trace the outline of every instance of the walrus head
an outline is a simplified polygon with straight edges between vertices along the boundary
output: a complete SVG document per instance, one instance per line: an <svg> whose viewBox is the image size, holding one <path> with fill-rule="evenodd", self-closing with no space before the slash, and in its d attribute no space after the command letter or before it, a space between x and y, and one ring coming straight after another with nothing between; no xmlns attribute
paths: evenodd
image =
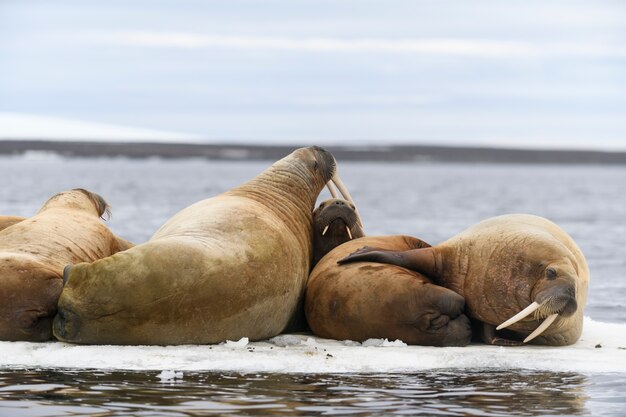
<svg viewBox="0 0 626 417"><path fill-rule="evenodd" d="M317 263L324 255L341 244L350 240L361 237L365 235L359 223L359 219L356 210L356 206L351 202L338 198L334 198L323 201L316 209L313 213L313 231L314 253L313 264Z"/></svg>
<svg viewBox="0 0 626 417"><path fill-rule="evenodd" d="M96 213L98 217L110 217L110 207L106 202L103 197L97 194L81 188L77 188L68 191L64 191L54 195L43 205L39 212L59 207L67 207L84 209L92 211Z"/></svg>
<svg viewBox="0 0 626 417"><path fill-rule="evenodd" d="M528 306L512 317L499 325L496 329L500 330L510 326L532 315L535 321L543 321L533 332L524 339L524 343L528 342L540 335L559 317L568 318L575 314L578 309L577 290L578 275L573 263L567 258L547 263L542 263L537 267L536 280L532 287L531 296L532 301Z"/></svg>
<svg viewBox="0 0 626 417"><path fill-rule="evenodd" d="M2 286L0 286L0 340L11 341L44 341L52 338L52 321L57 310L56 302L62 289L61 277L57 273L26 256L22 259L11 253L11 256L0 256L0 274L2 278Z"/></svg>

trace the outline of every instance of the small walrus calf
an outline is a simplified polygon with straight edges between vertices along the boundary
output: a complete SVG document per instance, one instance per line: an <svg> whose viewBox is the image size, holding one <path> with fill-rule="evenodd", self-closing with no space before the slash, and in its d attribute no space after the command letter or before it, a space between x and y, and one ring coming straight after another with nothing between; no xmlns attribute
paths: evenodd
<svg viewBox="0 0 626 417"><path fill-rule="evenodd" d="M354 204L349 201L338 198L333 198L324 201L317 207L313 213L313 266L318 263L320 259L333 249L341 244L350 240L365 236Z"/></svg>
<svg viewBox="0 0 626 417"><path fill-rule="evenodd" d="M64 266L69 263L92 261L108 256L132 246L129 242L118 238L100 221L100 217L108 211L108 206L101 196L83 189L75 189L57 194L48 200L35 216L28 218L1 216L0 222L0 340L11 341L44 341L52 338L52 321L57 309L57 301L62 289L62 278Z"/></svg>
<svg viewBox="0 0 626 417"><path fill-rule="evenodd" d="M548 345L571 345L581 337L583 320L583 311L587 296L589 272L585 258L573 239L557 225L542 217L522 214L511 214L485 220L446 241L434 247L390 251L384 247L362 249L341 260L342 265L352 262L375 262L396 265L426 274L434 279L437 283L453 290L466 299L468 315L483 324L483 340L490 344L512 345L530 342ZM496 330L507 328L505 333L497 334Z"/></svg>

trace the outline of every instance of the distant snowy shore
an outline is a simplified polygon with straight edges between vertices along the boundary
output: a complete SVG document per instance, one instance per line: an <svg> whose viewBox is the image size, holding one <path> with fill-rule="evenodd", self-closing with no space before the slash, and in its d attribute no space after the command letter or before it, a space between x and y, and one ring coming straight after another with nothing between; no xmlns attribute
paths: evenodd
<svg viewBox="0 0 626 417"><path fill-rule="evenodd" d="M46 152L75 157L113 157L120 156L137 158L152 157L175 158L191 158L196 157L227 160L278 160L300 146L318 145L326 147L340 160L383 161L489 162L508 163L626 164L626 140L624 145L599 141L583 144L572 141L528 141L514 142L500 141L468 143L464 141L433 143L427 141L359 140L316 140L309 143L287 142L283 140L264 140L260 139L240 140L217 139L193 134L121 126L15 113L0 112L0 154L24 154L30 152Z"/></svg>

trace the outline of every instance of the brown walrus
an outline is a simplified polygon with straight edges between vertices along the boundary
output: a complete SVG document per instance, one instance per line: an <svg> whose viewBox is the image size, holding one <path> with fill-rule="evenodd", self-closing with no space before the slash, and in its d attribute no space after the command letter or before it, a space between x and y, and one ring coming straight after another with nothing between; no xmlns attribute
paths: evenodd
<svg viewBox="0 0 626 417"><path fill-rule="evenodd" d="M365 236L354 204L343 199L333 198L324 201L319 205L313 213L313 266L325 255L333 249L341 244L350 240Z"/></svg>
<svg viewBox="0 0 626 417"><path fill-rule="evenodd" d="M221 195L201 201L182 210L163 225L150 240L127 251L90 264L84 263L66 269L66 283L59 301L58 312L54 322L54 334L58 339L78 343L107 344L208 344L247 337L251 340L267 339L283 331L301 306L312 257L312 210L318 195L329 180L335 181L341 190L345 190L336 174L336 164L332 155L321 147L311 147L297 150L248 182Z"/></svg>
<svg viewBox="0 0 626 417"><path fill-rule="evenodd" d="M128 241L116 238L108 228L100 221L100 217L109 209L102 196L82 189L76 189L57 194L47 201L35 216L28 218L15 218L20 220L0 231L0 340L15 341L42 341L50 339L52 335L52 320L56 312L57 300L62 288L62 275L64 266L69 263L96 260L110 255L128 247Z"/></svg>
<svg viewBox="0 0 626 417"><path fill-rule="evenodd" d="M363 341L370 338L400 339L409 344L440 346L464 346L471 340L471 327L468 318L463 314L464 306L463 297L448 289L435 285L427 278L419 273L398 266L367 263L352 263L337 266L337 261L364 245L370 245L389 250L403 251L431 246L418 239L406 236L379 236L356 239L342 244L331 251L316 265L311 274L307 286L305 309L307 320L313 332L320 336L333 339Z"/></svg>
<svg viewBox="0 0 626 417"><path fill-rule="evenodd" d="M0 231L4 230L5 229L26 219L27 218L16 216L0 216Z"/></svg>
<svg viewBox="0 0 626 417"><path fill-rule="evenodd" d="M381 251L374 248L365 248L340 261L342 263L361 261L386 263L402 266L429 275L437 282L465 297L469 316L483 323L484 339L487 343L509 345L532 341L537 344L556 345L567 345L575 343L581 335L589 277L589 271L583 254L571 237L554 223L537 216L521 214L511 214L485 220L435 247L403 251ZM495 331L508 327L506 332L499 336Z"/></svg>

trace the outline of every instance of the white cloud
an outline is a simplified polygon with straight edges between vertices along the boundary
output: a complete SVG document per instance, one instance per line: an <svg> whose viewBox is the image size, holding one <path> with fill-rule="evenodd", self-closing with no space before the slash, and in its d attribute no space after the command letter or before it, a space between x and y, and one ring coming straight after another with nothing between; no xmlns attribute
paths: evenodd
<svg viewBox="0 0 626 417"><path fill-rule="evenodd" d="M286 51L363 53L364 52L469 56L478 57L521 57L579 56L588 57L615 56L626 57L626 47L619 45L571 42L537 43L520 41L441 38L350 38L247 36L202 34L184 32L127 31L108 34L95 34L84 38L92 41L130 46L195 49L208 48L260 49Z"/></svg>

